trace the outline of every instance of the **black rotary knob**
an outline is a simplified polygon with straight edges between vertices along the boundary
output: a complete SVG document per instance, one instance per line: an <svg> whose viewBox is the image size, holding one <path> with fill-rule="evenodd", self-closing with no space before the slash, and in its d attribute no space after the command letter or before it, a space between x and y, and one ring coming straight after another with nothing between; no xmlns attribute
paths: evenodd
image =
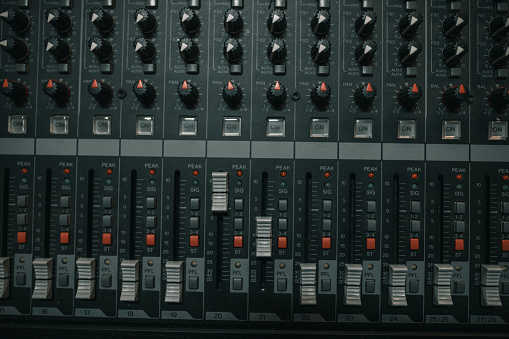
<svg viewBox="0 0 509 339"><path fill-rule="evenodd" d="M139 8L141 9L137 9L134 13L134 19L139 29L142 33L147 35L151 34L157 29L158 23L156 17L150 12L147 9L143 8Z"/></svg>
<svg viewBox="0 0 509 339"><path fill-rule="evenodd" d="M188 34L192 34L198 31L201 25L200 20L195 11L189 8L185 8L181 10L180 15L180 19L182 28L184 32Z"/></svg>
<svg viewBox="0 0 509 339"><path fill-rule="evenodd" d="M107 83L102 81L96 80L94 80L88 84L88 92L102 105L106 105L112 100L113 96L113 90L111 86Z"/></svg>
<svg viewBox="0 0 509 339"><path fill-rule="evenodd" d="M357 46L354 53L355 53L355 58L358 63L362 65L369 65L372 61L374 57L375 53L377 49L377 44L372 40L366 40Z"/></svg>
<svg viewBox="0 0 509 339"><path fill-rule="evenodd" d="M331 45L329 41L325 39L319 39L312 47L311 52L311 56L314 62L317 63L325 63L329 60L331 52Z"/></svg>
<svg viewBox="0 0 509 339"><path fill-rule="evenodd" d="M509 43L504 43L506 44L500 44L495 46L490 49L488 56L491 63L495 66L502 66L506 63L509 58Z"/></svg>
<svg viewBox="0 0 509 339"><path fill-rule="evenodd" d="M450 38L454 38L461 32L462 28L466 26L469 20L468 15L464 12L460 12L446 18L442 23L442 31L446 37Z"/></svg>
<svg viewBox="0 0 509 339"><path fill-rule="evenodd" d="M67 60L70 56L72 50L70 44L66 41L58 38L54 36L49 36L45 41L45 47L46 51L53 55L58 61L63 61Z"/></svg>
<svg viewBox="0 0 509 339"><path fill-rule="evenodd" d="M329 11L325 10L321 10L317 12L316 12L313 17L311 21L311 29L314 34L319 35L323 35L329 32L331 21L331 15Z"/></svg>
<svg viewBox="0 0 509 339"><path fill-rule="evenodd" d="M101 61L106 61L110 59L113 55L113 48L112 44L108 41L99 37L95 36L95 37L90 38L88 42L88 46L91 52Z"/></svg>
<svg viewBox="0 0 509 339"><path fill-rule="evenodd" d="M284 62L285 59L287 54L287 51L285 43L283 39L275 38L269 44L267 51L268 58L274 63L278 64Z"/></svg>
<svg viewBox="0 0 509 339"><path fill-rule="evenodd" d="M285 14L285 12L281 10L277 9L274 9L269 15L267 22L267 27L271 34L278 35L283 34L285 31L287 26L287 22Z"/></svg>
<svg viewBox="0 0 509 339"><path fill-rule="evenodd" d="M56 29L58 33L63 34L68 32L72 27L72 18L65 13L55 8L51 8L46 11L46 19L48 23L49 23Z"/></svg>
<svg viewBox="0 0 509 339"><path fill-rule="evenodd" d="M89 17L92 23L96 26L100 33L104 34L108 33L113 30L115 22L113 16L108 13L102 9L97 7L92 9L89 13Z"/></svg>
<svg viewBox="0 0 509 339"><path fill-rule="evenodd" d="M422 50L422 46L419 42L415 41L412 41L400 47L398 51L398 58L401 63L405 66L410 66L414 64L418 56L421 52Z"/></svg>
<svg viewBox="0 0 509 339"><path fill-rule="evenodd" d="M59 81L55 81L50 79L43 87L43 92L54 100L58 104L62 105L66 103L70 96L70 88L64 83Z"/></svg>
<svg viewBox="0 0 509 339"><path fill-rule="evenodd" d="M490 21L489 25L489 29L490 35L494 38L502 38L508 34L509 30L509 14L505 14L505 15L494 18Z"/></svg>
<svg viewBox="0 0 509 339"><path fill-rule="evenodd" d="M152 60L156 55L157 53L155 45L149 40L143 37L137 37L133 42L134 51L138 54L139 58L144 62L148 62Z"/></svg>
<svg viewBox="0 0 509 339"><path fill-rule="evenodd" d="M15 103L19 104L23 103L26 99L28 95L28 91L27 86L20 82L7 79L4 79L0 81L2 84L0 91L0 93L12 99Z"/></svg>
<svg viewBox="0 0 509 339"><path fill-rule="evenodd" d="M189 107L191 107L195 105L199 97L199 91L197 87L191 83L187 81L184 81L184 82L178 85L178 94L180 99L182 103Z"/></svg>
<svg viewBox="0 0 509 339"><path fill-rule="evenodd" d="M225 31L230 34L237 34L241 32L243 28L244 24L243 19L239 11L235 9L230 9L225 12L224 17L224 23Z"/></svg>
<svg viewBox="0 0 509 339"><path fill-rule="evenodd" d="M0 16L12 29L18 33L23 33L27 31L30 27L30 17L26 14L15 9L9 7L4 9L0 12Z"/></svg>
<svg viewBox="0 0 509 339"><path fill-rule="evenodd" d="M451 44L446 46L442 51L442 58L445 63L449 66L454 66L458 64L463 56L467 54L468 50L468 44L463 42L456 42L458 43Z"/></svg>
<svg viewBox="0 0 509 339"><path fill-rule="evenodd" d="M489 97L489 102L490 104L495 110L500 111L504 110L507 105L509 105L509 87L501 87L494 89L490 92Z"/></svg>
<svg viewBox="0 0 509 339"><path fill-rule="evenodd" d="M11 37L2 37L0 40L0 47L9 54L17 61L21 61L27 58L29 53L29 48L28 44L24 41Z"/></svg>
<svg viewBox="0 0 509 339"><path fill-rule="evenodd" d="M467 89L462 85L454 86L447 89L443 92L442 96L442 100L445 106L452 110L456 110L462 102L466 100L469 94Z"/></svg>
<svg viewBox="0 0 509 339"><path fill-rule="evenodd" d="M199 49L198 45L193 41L195 40L185 37L181 39L179 39L178 44L180 54L182 58L185 62L191 62L195 60L199 55Z"/></svg>
<svg viewBox="0 0 509 339"><path fill-rule="evenodd" d="M140 80L133 85L133 92L141 103L146 106L150 106L154 101L156 97L156 91L153 85L150 84L141 80Z"/></svg>
<svg viewBox="0 0 509 339"><path fill-rule="evenodd" d="M422 97L422 93L421 89L416 85L418 84L414 84L405 87L401 89L398 93L397 99L401 106L408 110L412 109L418 100Z"/></svg>
<svg viewBox="0 0 509 339"><path fill-rule="evenodd" d="M363 109L367 109L373 102L376 96L377 92L375 86L370 83L368 83L356 89L354 93L354 100L358 106L362 108Z"/></svg>
<svg viewBox="0 0 509 339"><path fill-rule="evenodd" d="M412 12L408 13L400 19L398 25L398 29L401 35L407 37L413 36L417 31L423 19L422 14L417 11Z"/></svg>
<svg viewBox="0 0 509 339"><path fill-rule="evenodd" d="M239 41L239 40L233 38L229 38L224 42L224 46L223 50L224 56L228 62L235 62L239 61L242 57L243 53L243 48Z"/></svg>
<svg viewBox="0 0 509 339"><path fill-rule="evenodd" d="M228 83L223 87L223 91L222 93L223 99L227 104L233 108L235 108L239 106L241 102L243 97L243 93L242 90L238 84L234 81L228 81Z"/></svg>
<svg viewBox="0 0 509 339"><path fill-rule="evenodd" d="M364 12L356 19L355 24L355 30L359 36L367 36L371 34L372 34L377 18L377 14L372 11L366 11L368 12Z"/></svg>
<svg viewBox="0 0 509 339"><path fill-rule="evenodd" d="M312 88L310 95L311 100L314 105L321 109L325 109L329 105L331 94L331 90L329 86L324 82L321 82Z"/></svg>
<svg viewBox="0 0 509 339"><path fill-rule="evenodd" d="M282 84L278 81L277 81L273 84L267 89L266 96L269 103L278 108L282 106L283 106L286 101L287 95L286 90L283 84Z"/></svg>

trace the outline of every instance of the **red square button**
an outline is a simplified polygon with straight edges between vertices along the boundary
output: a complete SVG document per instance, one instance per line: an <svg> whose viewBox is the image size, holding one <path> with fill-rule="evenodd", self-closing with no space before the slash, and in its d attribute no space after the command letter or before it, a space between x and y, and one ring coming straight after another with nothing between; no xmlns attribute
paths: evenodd
<svg viewBox="0 0 509 339"><path fill-rule="evenodd" d="M502 251L507 252L509 252L509 240L502 240Z"/></svg>
<svg viewBox="0 0 509 339"><path fill-rule="evenodd" d="M17 242L20 244L25 244L27 241L27 232L23 231L17 233Z"/></svg>
<svg viewBox="0 0 509 339"><path fill-rule="evenodd" d="M155 234L147 234L146 237L146 246L155 246Z"/></svg>
<svg viewBox="0 0 509 339"><path fill-rule="evenodd" d="M410 250L415 250L413 251L419 250L420 245L419 240L418 238L411 238L410 241Z"/></svg>
<svg viewBox="0 0 509 339"><path fill-rule="evenodd" d="M455 250L458 251L463 251L464 249L464 239L455 239Z"/></svg>
<svg viewBox="0 0 509 339"><path fill-rule="evenodd" d="M322 249L331 249L331 238L329 237L322 237Z"/></svg>
<svg viewBox="0 0 509 339"><path fill-rule="evenodd" d="M278 237L278 248L281 249L286 249L287 247L287 237Z"/></svg>
<svg viewBox="0 0 509 339"><path fill-rule="evenodd" d="M69 244L69 232L61 232L60 235L60 244Z"/></svg>
<svg viewBox="0 0 509 339"><path fill-rule="evenodd" d="M112 234L110 233L103 233L102 242L103 245L111 245L112 243Z"/></svg>
<svg viewBox="0 0 509 339"><path fill-rule="evenodd" d="M366 245L366 249L369 250L375 250L376 248L376 239L374 238L367 238Z"/></svg>
<svg viewBox="0 0 509 339"><path fill-rule="evenodd" d="M243 236L234 236L234 247L237 248L242 248L243 246Z"/></svg>
<svg viewBox="0 0 509 339"><path fill-rule="evenodd" d="M190 235L189 242L190 247L198 247L199 245L199 236L197 235Z"/></svg>

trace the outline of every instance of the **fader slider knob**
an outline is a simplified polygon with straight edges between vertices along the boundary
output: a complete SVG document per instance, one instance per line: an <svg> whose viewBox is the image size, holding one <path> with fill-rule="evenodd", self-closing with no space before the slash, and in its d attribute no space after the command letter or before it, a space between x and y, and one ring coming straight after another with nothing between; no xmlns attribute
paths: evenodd
<svg viewBox="0 0 509 339"><path fill-rule="evenodd" d="M197 87L191 83L187 81L184 81L184 82L178 85L178 94L181 101L185 105L190 107L195 105L199 97L199 92Z"/></svg>
<svg viewBox="0 0 509 339"><path fill-rule="evenodd" d="M156 97L156 91L153 85L141 80L139 80L139 81L133 84L133 92L141 103L146 106L150 106L154 101Z"/></svg>
<svg viewBox="0 0 509 339"><path fill-rule="evenodd" d="M445 106L452 110L456 110L462 102L466 100L469 94L467 89L462 85L454 86L447 89L443 92L442 96L442 100Z"/></svg>
<svg viewBox="0 0 509 339"><path fill-rule="evenodd" d="M70 96L70 88L64 83L59 81L55 81L50 79L43 87L43 92L50 97L57 103L61 105L65 104L68 100Z"/></svg>
<svg viewBox="0 0 509 339"><path fill-rule="evenodd" d="M0 11L0 16L12 29L18 33L23 33L27 31L30 27L30 17L26 14L15 9L9 7L4 9Z"/></svg>
<svg viewBox="0 0 509 339"><path fill-rule="evenodd" d="M147 9L143 8L139 8L141 9L137 9L134 13L134 19L141 33L146 34L146 35L151 34L157 29L158 23L156 17L150 12Z"/></svg>
<svg viewBox="0 0 509 339"><path fill-rule="evenodd" d="M89 17L92 23L96 26L100 33L104 34L108 33L113 30L115 22L113 17L107 12L100 8L97 7L92 9L89 13Z"/></svg>
<svg viewBox="0 0 509 339"><path fill-rule="evenodd" d="M0 80L1 86L0 93L8 97L18 104L19 104L25 101L28 95L28 91L27 86L20 82L7 79Z"/></svg>
<svg viewBox="0 0 509 339"><path fill-rule="evenodd" d="M61 34L67 33L72 27L72 18L65 13L55 8L51 8L46 11L46 21L49 23Z"/></svg>
<svg viewBox="0 0 509 339"><path fill-rule="evenodd" d="M106 105L112 100L113 96L113 90L111 86L105 82L97 80L94 80L88 84L88 91L100 104L105 105Z"/></svg>

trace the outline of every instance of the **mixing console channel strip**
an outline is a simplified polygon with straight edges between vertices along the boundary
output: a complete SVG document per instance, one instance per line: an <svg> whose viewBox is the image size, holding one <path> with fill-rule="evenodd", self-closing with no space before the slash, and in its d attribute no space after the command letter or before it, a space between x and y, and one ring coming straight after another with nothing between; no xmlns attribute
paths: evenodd
<svg viewBox="0 0 509 339"><path fill-rule="evenodd" d="M0 326L6 330L19 327L108 329L145 328L162 331L263 331L269 329L339 333L345 330L507 333L509 325L509 2L505 0L71 0L0 0L0 315Z"/></svg>

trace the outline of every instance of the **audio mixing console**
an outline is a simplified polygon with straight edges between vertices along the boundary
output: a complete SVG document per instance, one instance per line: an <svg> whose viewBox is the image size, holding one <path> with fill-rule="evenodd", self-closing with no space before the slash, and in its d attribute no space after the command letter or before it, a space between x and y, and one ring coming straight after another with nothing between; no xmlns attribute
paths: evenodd
<svg viewBox="0 0 509 339"><path fill-rule="evenodd" d="M0 327L6 328L149 328L159 330L309 330L336 333L343 330L440 331L507 333L509 322L509 2L505 0L61 0L0 0Z"/></svg>

